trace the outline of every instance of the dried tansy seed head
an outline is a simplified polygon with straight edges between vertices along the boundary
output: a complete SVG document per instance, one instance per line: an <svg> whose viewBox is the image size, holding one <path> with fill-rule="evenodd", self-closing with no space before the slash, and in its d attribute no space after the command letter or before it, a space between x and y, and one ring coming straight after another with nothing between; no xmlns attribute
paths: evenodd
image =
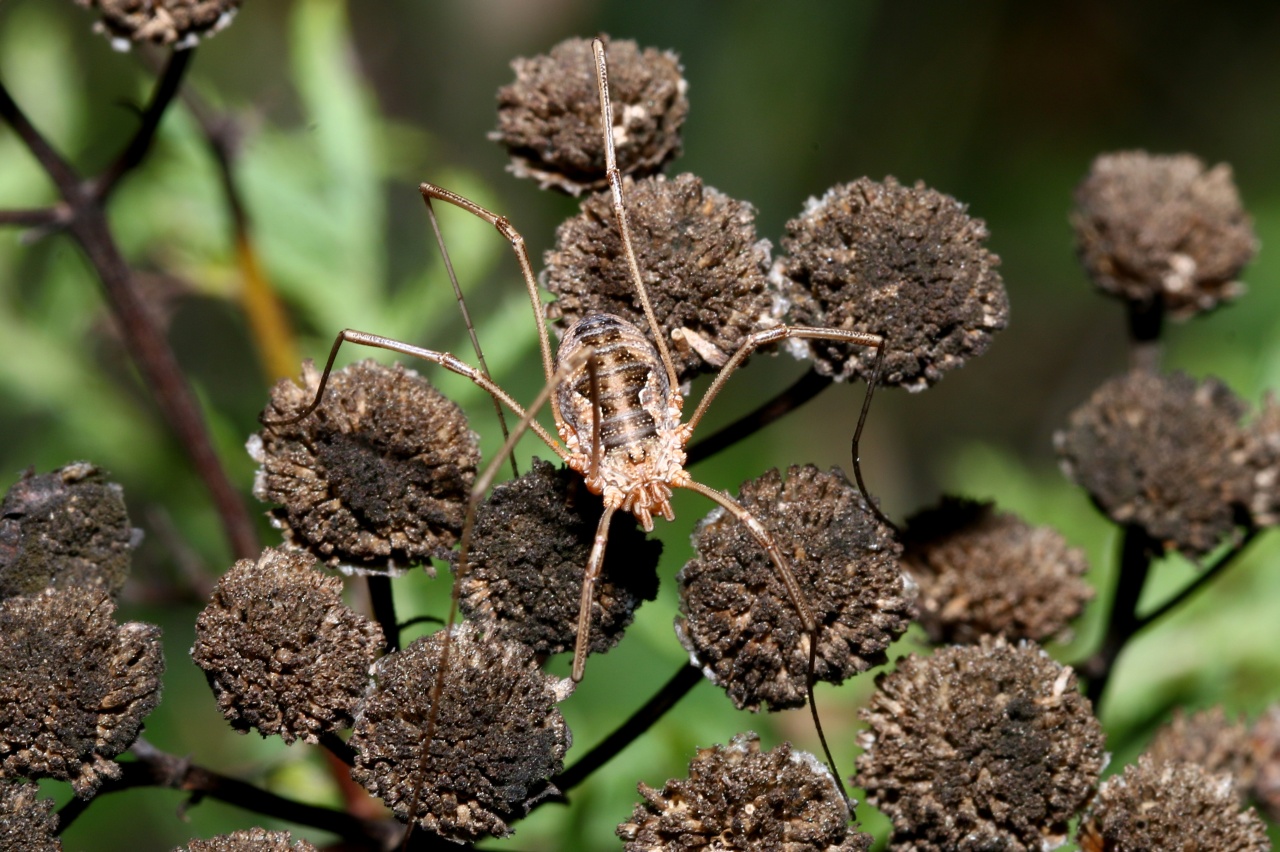
<svg viewBox="0 0 1280 852"><path fill-rule="evenodd" d="M319 408L297 423L266 426L248 442L250 454L260 465L253 491L260 500L284 504L270 514L290 545L310 551L326 564L370 572L393 572L434 557L445 559L458 538L479 459L476 436L469 430L461 409L412 371L364 360L332 374ZM309 361L303 364L303 388L285 379L275 386L265 420L280 420L296 414L313 400L320 376Z"/></svg>
<svg viewBox="0 0 1280 852"><path fill-rule="evenodd" d="M776 469L742 485L739 501L775 539L820 627L815 673L816 680L838 683L885 661L885 648L905 631L913 615L914 589L898 567L899 548L890 531L874 518L858 492L837 468L826 474L811 466L792 466L785 482ZM681 614L676 621L676 634L708 677L723 688L738 707L757 709L762 702L774 709L802 706L806 700L810 637L772 561L748 528L731 514L717 508L700 524L693 541L698 555L679 572Z"/></svg>
<svg viewBox="0 0 1280 852"><path fill-rule="evenodd" d="M1202 768L1210 775L1229 775L1241 803L1247 795L1256 775L1249 743L1249 727L1241 720L1229 721L1221 707L1215 707L1190 715L1177 709L1172 720L1158 731L1146 750L1145 755L1155 762L1172 763L1179 762L1192 763Z"/></svg>
<svg viewBox="0 0 1280 852"><path fill-rule="evenodd" d="M1273 526L1280 523L1280 404L1272 392L1267 392L1257 417L1246 426L1251 449L1250 462L1253 489L1249 507L1253 523L1260 526Z"/></svg>
<svg viewBox="0 0 1280 852"><path fill-rule="evenodd" d="M625 183L624 195L633 247L658 322L674 358L681 382L701 372L714 372L740 347L749 333L778 323L771 315L772 297L766 290L771 259L769 242L757 237L751 205L731 199L688 173L669 180L661 176ZM558 298L546 308L549 317L560 322L561 330L590 314L605 312L619 315L650 333L623 249L609 192L602 192L583 201L581 214L567 220L558 228L556 248L546 254L543 283Z"/></svg>
<svg viewBox="0 0 1280 852"><path fill-rule="evenodd" d="M1240 424L1246 406L1223 383L1211 378L1198 382L1182 373L1165 375L1136 370L1102 384L1087 403L1072 413L1067 429L1055 434L1055 443L1064 474L1089 492L1094 501L1115 523L1140 526L1152 540L1194 558L1209 551L1231 532L1245 513L1253 493L1249 439Z"/></svg>
<svg viewBox="0 0 1280 852"><path fill-rule="evenodd" d="M214 34L229 24L240 5L240 0L75 0L82 7L99 10L100 20L94 28L108 37L117 50L128 50L132 42L146 42L181 49L195 47L201 38Z"/></svg>
<svg viewBox="0 0 1280 852"><path fill-rule="evenodd" d="M787 254L776 261L771 278L780 292L788 323L883 334L889 343L881 383L918 391L940 380L945 372L982 353L1008 320L1008 300L998 271L999 258L983 246L988 234L984 221L969 217L963 204L920 183L908 188L889 176L880 184L865 178L831 188L821 199L810 199L802 215L788 223L782 245ZM813 359L817 372L842 380L852 377L870 379L876 350L829 341L799 340L791 348L796 357Z"/></svg>
<svg viewBox="0 0 1280 852"><path fill-rule="evenodd" d="M480 621L488 634L520 642L540 654L556 654L574 648L584 572L603 507L601 499L587 491L580 475L536 459L529 473L499 486L478 510L459 602L467 617ZM618 512L612 522L602 571L592 606L590 652L603 652L616 644L642 601L654 599L657 589L656 565L662 549L660 541L646 539L632 516Z"/></svg>
<svg viewBox="0 0 1280 852"><path fill-rule="evenodd" d="M120 485L108 481L97 467L87 462L75 462L49 474L37 475L28 470L0 502L0 598L38 592L46 587L98 588L114 596L122 589L130 567L131 552L142 534L130 525Z"/></svg>
<svg viewBox="0 0 1280 852"><path fill-rule="evenodd" d="M498 129L489 135L509 150L514 175L537 179L543 188L556 188L574 195L606 187L604 142L592 44L588 40L573 38L554 46L549 54L512 61L517 80L498 91ZM648 48L641 52L633 41L606 40L614 138L619 170L639 176L655 173L681 152L680 128L688 114L687 88L676 54Z"/></svg>
<svg viewBox="0 0 1280 852"><path fill-rule="evenodd" d="M1251 765L1254 771L1250 795L1262 812L1273 822L1280 822L1280 702L1272 705L1256 720L1250 731Z"/></svg>
<svg viewBox="0 0 1280 852"><path fill-rule="evenodd" d="M204 670L223 715L242 733L253 727L265 736L278 734L288 744L299 738L314 743L320 734L350 727L358 704L370 683L370 668L384 644L379 626L346 607L341 600L342 581L316 570L314 556L268 548L258 560L241 560L219 580L210 603L197 619L193 661Z"/></svg>
<svg viewBox="0 0 1280 852"><path fill-rule="evenodd" d="M1268 852L1271 848L1264 825L1254 810L1242 811L1228 777L1211 775L1195 764L1157 762L1144 755L1133 765L1103 783L1079 827L1078 842L1082 852L1121 852L1125 850L1198 850L1202 852Z"/></svg>
<svg viewBox="0 0 1280 852"><path fill-rule="evenodd" d="M851 827L849 810L835 780L818 758L784 744L762 753L757 735L750 732L735 736L729 745L701 749L690 765L688 780L671 779L659 790L641 783L638 787L644 801L636 807L630 822L620 825L616 833L626 841L626 851L694 849L739 850L786 850L792 852L868 852L874 838Z"/></svg>
<svg viewBox="0 0 1280 852"><path fill-rule="evenodd" d="M304 839L294 839L288 831L271 831L256 827L204 840L192 840L184 849L188 852L317 852L317 846Z"/></svg>
<svg viewBox="0 0 1280 852"><path fill-rule="evenodd" d="M1235 278L1256 253L1257 243L1250 219L1244 211L1229 166L1223 163L1207 171L1203 162L1188 154L1161 156L1135 151L1098 156L1076 193L1076 210L1072 216L1079 256L1094 284L1104 292L1144 306L1159 301L1170 315L1183 319L1209 310L1240 295L1244 288Z"/></svg>
<svg viewBox="0 0 1280 852"><path fill-rule="evenodd" d="M27 852L61 852L63 847L57 833L59 820L53 813L54 800L39 798L37 785L28 783L0 783L0 849Z"/></svg>
<svg viewBox="0 0 1280 852"><path fill-rule="evenodd" d="M861 714L871 727L858 738L865 751L858 759L855 783L867 790L870 801L891 819L895 828L890 848L937 852L959 849L998 849L1014 852L1051 849L1065 840L1069 821L1087 801L1106 761L1101 727L1092 714L1090 702L1078 693L1072 670L1057 663L1030 642L1015 646L988 636L979 645L944 648L927 658L905 657L894 672L877 678L877 691Z"/></svg>
<svg viewBox="0 0 1280 852"><path fill-rule="evenodd" d="M1012 514L995 512L993 504L946 497L939 506L920 512L909 520L903 536L903 566L919 586L920 621L935 643L975 643L981 635L1002 635L1009 639L1043 640L1065 636L1069 624L1093 596L1093 589L1081 579L1089 567L1082 551L1068 546L1061 534L1049 527L1034 527Z"/></svg>
<svg viewBox="0 0 1280 852"><path fill-rule="evenodd" d="M403 650L384 657L378 664L377 687L366 700L349 743L357 754L351 777L387 804L402 822L415 817L419 826L458 842L511 834L510 821L524 816L535 802L556 792L548 780L560 771L571 737L556 704L562 696L559 680L538 670L530 650L517 643L484 638L471 622L455 627L430 753L424 759L425 731L443 643L443 632L419 639Z"/></svg>
<svg viewBox="0 0 1280 852"><path fill-rule="evenodd" d="M139 623L115 624L112 618L114 603L100 590L71 588L0 600L0 777L53 778L70 782L78 796L88 798L105 779L119 777L120 769L112 759L130 746L138 736L144 718L159 702L163 664L158 627Z"/></svg>

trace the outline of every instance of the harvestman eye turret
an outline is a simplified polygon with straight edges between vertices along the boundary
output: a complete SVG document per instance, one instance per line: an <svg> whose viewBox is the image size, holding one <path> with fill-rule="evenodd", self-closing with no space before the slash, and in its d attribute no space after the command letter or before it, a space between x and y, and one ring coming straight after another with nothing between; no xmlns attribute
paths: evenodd
<svg viewBox="0 0 1280 852"><path fill-rule="evenodd" d="M429 361L471 380L520 418L502 450L475 482L464 528L448 625L455 622L459 585L465 573L469 540L477 506L494 479L502 459L526 429L534 432L570 468L582 475L586 488L602 498L604 507L594 536L581 591L572 677L575 683L583 678L595 586L600 578L611 519L618 510L632 514L646 531L653 529L653 517L674 518L670 499L674 489L686 489L704 495L735 517L767 553L809 638L809 703L822 738L811 690L820 625L781 548L758 520L728 494L694 480L685 468L686 446L708 408L730 377L756 349L792 338L828 340L877 349L882 360L884 339L878 335L842 329L780 325L750 334L719 371L687 421L680 421L684 405L672 359L653 309L632 247L624 196L623 179L616 160L604 43L596 38L593 47L609 189L622 249L649 334L628 320L610 313L588 314L570 327L553 357L535 276L523 238L507 220L444 188L424 182L419 189L429 207L433 199L455 205L490 223L512 244L535 315L546 387L536 401L526 409L484 372L450 354L351 329L341 331L334 343L313 402L293 418L264 423L267 427L302 420L318 407L338 352L343 342L375 347ZM432 698L432 715L440 698L450 643L446 632ZM533 418L535 411L549 399L559 440ZM427 719L426 738L430 742L435 719ZM874 381L862 406L864 418Z"/></svg>

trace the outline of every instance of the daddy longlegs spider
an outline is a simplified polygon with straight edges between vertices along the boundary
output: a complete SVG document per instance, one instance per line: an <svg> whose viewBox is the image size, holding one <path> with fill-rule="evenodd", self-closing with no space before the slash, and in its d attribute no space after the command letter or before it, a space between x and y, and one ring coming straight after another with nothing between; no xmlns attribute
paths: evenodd
<svg viewBox="0 0 1280 852"><path fill-rule="evenodd" d="M678 386L676 370L641 275L629 231L621 173L616 160L605 48L599 37L592 44L606 160L606 175L624 255L650 335L620 316L604 313L588 314L569 328L553 356L535 276L523 238L508 220L447 189L424 182L419 188L429 209L433 200L450 203L489 223L512 245L537 322L540 355L546 384L536 401L526 409L483 371L450 354L346 328L335 339L313 401L295 417L263 422L267 427L300 421L318 408L340 347L346 342L383 349L428 361L469 379L520 418L496 457L490 461L473 486L462 533L457 573L425 730L424 759L432 738L450 650L450 631L456 621L459 595L478 504L491 485L502 462L526 429L533 432L570 468L582 475L587 489L602 498L604 506L589 555L582 586L571 678L575 683L583 679L595 586L600 578L611 519L617 511L632 513L645 531L652 531L654 515L674 519L670 499L675 488L701 493L736 518L767 553L809 639L808 702L827 761L838 778L813 699L813 683L820 626L778 543L757 519L728 494L694 480L684 467L688 442L725 383L755 350L792 338L829 340L877 349L876 374L884 355L884 338L879 335L843 329L782 325L751 333L722 366L687 421L681 422L684 400ZM869 382L854 437L854 462L857 481L862 486L856 447L876 380ZM559 440L533 418L538 409L549 400ZM419 804L416 799L409 811L411 833Z"/></svg>

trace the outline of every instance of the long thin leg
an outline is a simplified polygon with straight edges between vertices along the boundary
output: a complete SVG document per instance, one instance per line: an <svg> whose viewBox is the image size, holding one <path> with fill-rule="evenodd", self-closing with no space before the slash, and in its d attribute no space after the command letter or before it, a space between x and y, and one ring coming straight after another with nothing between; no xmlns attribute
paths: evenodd
<svg viewBox="0 0 1280 852"><path fill-rule="evenodd" d="M605 507L598 525L589 559L584 574L581 596L572 674L572 680L576 683L581 681L584 675L585 661L588 651L592 604L594 599L595 588L602 571L602 566L608 539L609 525L615 511L613 507Z"/></svg>
<svg viewBox="0 0 1280 852"><path fill-rule="evenodd" d="M377 335L346 328L338 334L332 347L313 401L299 413L290 417L276 420L262 419L263 425L270 427L298 422L311 414L320 404L339 349L346 342L387 350L428 361L467 378L491 395L505 404L522 420L520 432L512 432L512 438L518 437L526 428L534 432L564 461L568 458L567 451L538 423L530 419L522 406L485 374L448 353L427 349ZM510 448L504 448L503 453L508 453Z"/></svg>

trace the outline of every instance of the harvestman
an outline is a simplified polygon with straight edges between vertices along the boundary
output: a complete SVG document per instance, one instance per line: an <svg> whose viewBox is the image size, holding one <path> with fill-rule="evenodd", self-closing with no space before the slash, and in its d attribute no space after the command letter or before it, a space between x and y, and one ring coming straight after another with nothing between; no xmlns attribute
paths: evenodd
<svg viewBox="0 0 1280 852"><path fill-rule="evenodd" d="M791 338L831 340L883 350L882 336L849 330L783 325L751 333L721 368L687 422L680 422L684 401L679 389L674 365L653 310L631 242L623 195L622 176L616 162L604 43L595 38L593 48L612 204L624 254L653 342L634 323L610 313L587 315L568 329L554 358L546 325L538 319L539 345L546 385L536 401L527 410L486 374L452 355L360 331L344 329L334 342L313 402L297 416L264 424L281 425L306 418L319 404L339 349L344 342L379 348L428 361L463 376L510 408L519 419L502 450L488 465L473 487L463 530L458 570L448 623L452 627L476 508L506 455L525 429L533 430L567 466L581 474L589 491L602 497L604 506L587 563L581 593L572 675L574 683L583 678L595 585L600 577L611 518L619 510L633 514L646 532L652 531L654 515L673 520L670 496L677 487L700 493L732 514L766 551L810 639L808 700L817 725L812 693L819 624L780 547L760 522L729 495L694 480L684 467L686 445L712 402L732 374L755 349ZM535 316L542 317L536 280L524 241L508 220L444 188L424 182L419 188L429 208L432 199L450 203L490 223L509 241L516 255ZM434 717L448 661L449 635L446 631L429 714ZM561 443L532 417L548 398ZM432 736L434 718L427 720L427 740Z"/></svg>

